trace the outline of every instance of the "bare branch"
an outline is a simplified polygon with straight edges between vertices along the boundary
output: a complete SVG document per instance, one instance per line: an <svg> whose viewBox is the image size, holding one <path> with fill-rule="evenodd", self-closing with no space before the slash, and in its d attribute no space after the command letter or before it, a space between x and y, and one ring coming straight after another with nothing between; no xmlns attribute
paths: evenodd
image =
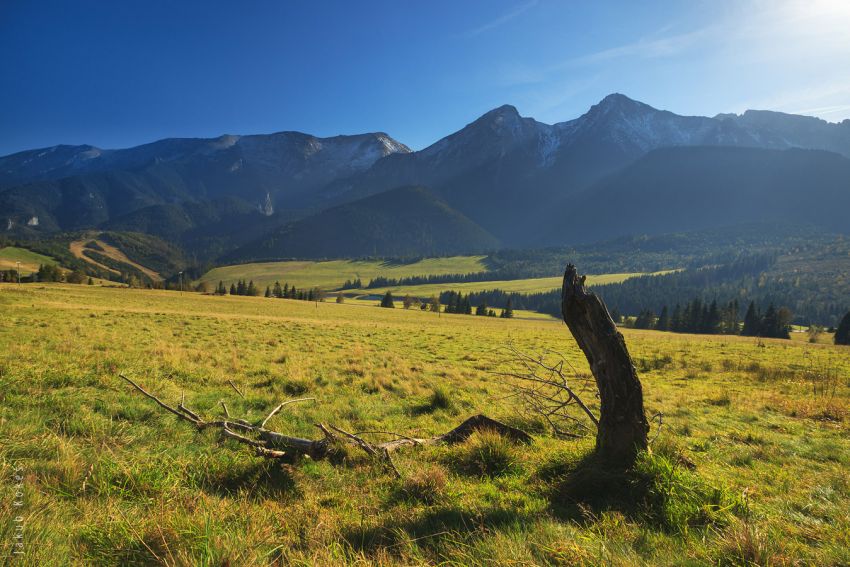
<svg viewBox="0 0 850 567"><path fill-rule="evenodd" d="M265 446L262 442L254 440L239 434L229 429L227 422L222 426L222 431L224 435L241 443L249 445L253 447L261 448L265 448Z"/></svg>
<svg viewBox="0 0 850 567"><path fill-rule="evenodd" d="M370 444L358 436L341 429L341 428L329 424L330 428L339 433L352 440L368 454L373 457L379 457L377 450Z"/></svg>
<svg viewBox="0 0 850 567"><path fill-rule="evenodd" d="M359 436L369 434L377 434L388 435L393 436L399 439L402 439L413 442L415 444L418 440L414 438L408 436L393 432L385 431L376 431L367 431L357 432L354 434Z"/></svg>
<svg viewBox="0 0 850 567"><path fill-rule="evenodd" d="M385 446L382 450L382 454L385 462L390 470L392 470L397 479L403 477L393 461L391 457L390 451Z"/></svg>
<svg viewBox="0 0 850 567"><path fill-rule="evenodd" d="M155 402L161 407L180 418L190 422L200 427L203 424L199 420L176 409L164 403L157 397L147 391L135 382L122 374L118 376L127 382L144 395Z"/></svg>
<svg viewBox="0 0 850 567"><path fill-rule="evenodd" d="M280 404L270 412L266 418L260 423L259 427L264 428L267 422L283 408L287 405L298 402L307 401L314 401L315 398L310 397L308 398L293 399L291 400L285 401Z"/></svg>
<svg viewBox="0 0 850 567"><path fill-rule="evenodd" d="M233 381L229 379L228 382L229 384L236 392L241 398L245 399L245 397L243 393L239 390L233 382Z"/></svg>
<svg viewBox="0 0 850 567"><path fill-rule="evenodd" d="M184 404L182 400L178 406L178 410L179 410L190 416L195 420L199 422L203 421L198 414L187 408Z"/></svg>
<svg viewBox="0 0 850 567"><path fill-rule="evenodd" d="M515 393L523 399L530 413L541 416L558 436L575 437L579 435L564 430L556 424L560 421L568 421L586 431L591 430L584 423L569 414L571 406L575 406L596 428L599 424L598 418L584 401L579 393L570 383L570 378L579 383L581 392L587 390L587 384L591 379L589 375L580 374L562 354L552 350L546 350L535 356L523 352L510 343L503 348L509 355L504 362L514 367L510 370L492 372L496 375L511 378L514 382L513 386ZM550 362L546 357L557 358Z"/></svg>

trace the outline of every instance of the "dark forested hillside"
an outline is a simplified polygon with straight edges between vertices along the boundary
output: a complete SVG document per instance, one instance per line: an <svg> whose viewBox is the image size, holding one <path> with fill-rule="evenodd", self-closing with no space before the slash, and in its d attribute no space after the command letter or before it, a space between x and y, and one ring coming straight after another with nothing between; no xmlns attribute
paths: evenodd
<svg viewBox="0 0 850 567"><path fill-rule="evenodd" d="M720 147L697 147L693 148L670 148L654 151L581 195L564 201L546 232L545 240L552 242L592 242L609 237L633 234L656 234L713 228L755 222L778 222L816 225L824 229L840 232L848 231L847 212L850 208L850 159L828 152L805 150L772 150Z"/></svg>
<svg viewBox="0 0 850 567"><path fill-rule="evenodd" d="M503 249L488 255L486 261L491 274L499 275L491 280L548 277L562 275L565 264L574 263L590 274L644 272L654 272L673 269L696 268L733 262L743 255L763 254L779 256L793 250L815 250L824 248L837 239L836 235L812 225L802 225L783 223L751 223L736 226L654 235L644 233L586 244L519 250Z"/></svg>
<svg viewBox="0 0 850 567"><path fill-rule="evenodd" d="M427 255L449 255L458 253L493 250L499 246L498 240L486 231L423 188L409 187L386 192L328 210L277 229L267 236L246 245L230 255L231 259L254 260L294 257L311 258L378 256L401 257Z"/></svg>
<svg viewBox="0 0 850 567"><path fill-rule="evenodd" d="M716 300L721 306L735 299L743 310L751 300L765 306L772 304L790 309L796 323L832 326L850 306L850 239L841 235L825 233L814 228L764 224L688 233L628 238L579 247L521 251L501 251L490 255L486 261L497 274L519 274L515 277L537 277L558 275L567 262L588 267L588 273L655 271L673 268L683 268L669 274L631 278L621 283L594 286L610 309L624 315L636 316L645 310L659 315L665 305L671 310L678 304L684 306L696 298L708 304ZM558 316L560 308L560 292L526 294L492 290L470 294L473 306L483 302L492 307L503 307L510 297L515 308L536 310ZM445 290L451 290L451 283L446 283Z"/></svg>

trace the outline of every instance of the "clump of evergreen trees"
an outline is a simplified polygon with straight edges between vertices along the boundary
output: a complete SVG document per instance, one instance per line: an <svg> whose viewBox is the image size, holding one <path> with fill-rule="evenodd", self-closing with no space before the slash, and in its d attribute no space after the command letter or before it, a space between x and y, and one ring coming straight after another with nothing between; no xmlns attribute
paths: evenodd
<svg viewBox="0 0 850 567"><path fill-rule="evenodd" d="M560 314L560 289L555 295L555 292L544 292L528 294L513 292L507 292L498 289L475 292L471 292L466 296L473 305L479 305L483 303L489 306L504 309L510 302L512 309L537 310L549 313L539 308L551 301L557 303L557 314ZM438 296L443 304L448 304L456 292L444 291Z"/></svg>
<svg viewBox="0 0 850 567"><path fill-rule="evenodd" d="M771 303L767 309L763 314L759 309L755 302L751 302L745 315L741 334L745 336L756 336L778 338L790 338L789 332L791 323L793 316L789 309L782 307L778 309Z"/></svg>
<svg viewBox="0 0 850 567"><path fill-rule="evenodd" d="M500 314L500 318L513 318L514 314L513 310L512 301L510 297L509 297L506 303L505 307Z"/></svg>
<svg viewBox="0 0 850 567"><path fill-rule="evenodd" d="M270 298L293 299L311 301L325 301L325 294L321 289L316 287L307 289L297 289L295 285L290 286L287 282L282 287L280 283L276 281L274 286L267 286L264 296ZM215 290L215 295L227 295L260 296L260 290L251 280L246 283L244 280L238 280L235 284L231 283L229 290L221 280Z"/></svg>
<svg viewBox="0 0 850 567"><path fill-rule="evenodd" d="M465 295L460 292L450 291L441 293L440 301L446 305L444 312L449 313L473 315L473 308L472 293ZM474 310L475 316L482 316L497 317L496 311L487 307L486 301L480 300ZM513 317L513 311L510 300L508 300L506 308L502 310L501 318L509 318Z"/></svg>
<svg viewBox="0 0 850 567"><path fill-rule="evenodd" d="M250 296L260 296L259 288L257 288L252 280L247 282L240 279L235 283L231 283L229 290L229 295ZM228 290L225 287L223 281L220 281L215 292L218 295L224 295L228 294Z"/></svg>
<svg viewBox="0 0 850 567"><path fill-rule="evenodd" d="M451 291L446 293L441 302L445 304L444 312L458 314L472 314L472 306L468 295L466 296L459 292Z"/></svg>
<svg viewBox="0 0 850 567"><path fill-rule="evenodd" d="M511 299L507 300L506 306L502 309L500 314L487 306L486 302L480 300L476 307L471 299L475 294L471 293L466 295L460 292L451 291L442 293L438 296L433 296L426 302L408 295L403 299L403 308L408 309L417 307L421 310L425 311L493 317L512 318L514 314ZM394 299L391 292L387 291L381 299L380 306L386 308L395 308Z"/></svg>
<svg viewBox="0 0 850 567"><path fill-rule="evenodd" d="M395 308L394 301L391 291L387 291L381 301L380 307L385 308Z"/></svg>
<svg viewBox="0 0 850 567"><path fill-rule="evenodd" d="M62 269L55 265L44 264L39 267L37 274L37 281L42 282L59 282L63 281Z"/></svg>

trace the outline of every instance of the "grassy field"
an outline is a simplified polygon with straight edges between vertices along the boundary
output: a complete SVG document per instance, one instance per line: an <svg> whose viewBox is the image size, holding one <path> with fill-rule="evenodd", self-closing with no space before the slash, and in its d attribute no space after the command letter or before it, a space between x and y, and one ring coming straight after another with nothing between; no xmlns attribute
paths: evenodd
<svg viewBox="0 0 850 567"><path fill-rule="evenodd" d="M449 290L466 293L498 289L507 292L514 292L531 294L550 291L561 287L562 281L562 276L555 277L494 281L431 284L352 290L351 293L356 294L382 295L388 291L399 297L409 294L416 297L427 297ZM601 285L611 283L618 283L635 276L644 275L637 273L617 273L613 274L587 275L587 285ZM662 271L655 274L669 273L669 271Z"/></svg>
<svg viewBox="0 0 850 567"><path fill-rule="evenodd" d="M30 273L38 271L40 265L54 265L57 263L52 258L36 253L26 249L10 246L0 249L0 270L18 269L18 262L20 262L21 275L29 275Z"/></svg>
<svg viewBox="0 0 850 567"><path fill-rule="evenodd" d="M340 260L316 262L310 261L290 261L234 265L216 268L205 274L199 281L207 282L214 287L221 280L228 286L240 279L251 280L262 289L278 281L282 284L286 282L299 288L319 287L328 290L338 289L348 280L361 279L365 285L370 279L380 276L395 278L424 275L461 274L480 272L488 270L483 263L484 256L460 256L444 258L429 258L410 264L394 263L377 260L372 261Z"/></svg>
<svg viewBox="0 0 850 567"><path fill-rule="evenodd" d="M0 554L8 558L20 516L25 553L11 562L22 565L335 565L339 564L582 565L847 565L850 561L850 349L806 342L623 331L642 378L648 414L663 413L663 428L654 423L652 453L640 462L650 485L634 486L642 498L576 506L568 481L593 441L555 439L539 418L524 414L505 379L492 373L503 366L498 349L509 342L527 351L558 350L583 373L588 367L562 322L551 320L505 320L340 304L52 284L0 285L0 462L4 494L0 502ZM205 415L220 415L223 400L234 414L258 420L283 399L310 396L317 401L291 406L270 421L272 429L316 438L315 422L331 422L352 431L395 431L423 436L445 431L478 411L529 430L536 440L530 447L516 447L491 435L477 435L459 446L419 448L394 454L401 480L354 452L335 460L273 464L210 431L199 432L159 409L117 378L123 372L172 403L181 399ZM14 498L16 473L22 478L21 498ZM245 393L242 399L229 384L230 379Z"/></svg>

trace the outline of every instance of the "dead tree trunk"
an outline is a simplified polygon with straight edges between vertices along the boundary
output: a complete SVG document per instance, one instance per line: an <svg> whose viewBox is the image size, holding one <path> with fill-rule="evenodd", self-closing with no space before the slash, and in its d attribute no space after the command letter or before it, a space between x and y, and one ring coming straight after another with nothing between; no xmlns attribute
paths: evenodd
<svg viewBox="0 0 850 567"><path fill-rule="evenodd" d="M633 462L638 451L647 447L648 424L643 405L642 387L621 333L619 333L604 304L594 293L587 291L584 276L578 276L575 266L569 264L565 271L562 290L562 312L563 318L587 359L599 392L601 405L596 444L597 454L607 461L627 464Z"/></svg>

